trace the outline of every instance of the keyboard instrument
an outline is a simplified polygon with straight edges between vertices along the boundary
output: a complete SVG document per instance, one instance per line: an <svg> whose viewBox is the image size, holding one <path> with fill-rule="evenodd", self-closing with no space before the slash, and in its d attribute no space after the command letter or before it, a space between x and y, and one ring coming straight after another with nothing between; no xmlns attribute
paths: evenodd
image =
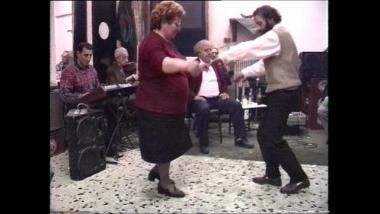
<svg viewBox="0 0 380 214"><path fill-rule="evenodd" d="M131 95L131 94L135 93L138 83L137 81L136 81L132 83L118 84L107 85L101 86L92 91L88 94L82 97L80 100L81 103L86 103L86 104L101 100L118 96L122 97Z"/></svg>

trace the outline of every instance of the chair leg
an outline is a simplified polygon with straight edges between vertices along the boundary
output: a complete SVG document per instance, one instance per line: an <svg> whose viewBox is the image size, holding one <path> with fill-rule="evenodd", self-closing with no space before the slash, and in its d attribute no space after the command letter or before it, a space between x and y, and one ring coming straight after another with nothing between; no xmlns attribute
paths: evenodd
<svg viewBox="0 0 380 214"><path fill-rule="evenodd" d="M222 121L221 114L218 114L218 119L219 119L218 123L219 133L220 140L220 144L222 144Z"/></svg>
<svg viewBox="0 0 380 214"><path fill-rule="evenodd" d="M231 117L229 114L228 125L228 129L230 135L231 133Z"/></svg>

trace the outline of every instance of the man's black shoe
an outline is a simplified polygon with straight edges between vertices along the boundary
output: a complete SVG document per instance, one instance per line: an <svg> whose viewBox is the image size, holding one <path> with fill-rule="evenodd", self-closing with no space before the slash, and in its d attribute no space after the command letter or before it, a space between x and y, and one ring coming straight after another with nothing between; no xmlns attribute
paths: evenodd
<svg viewBox="0 0 380 214"><path fill-rule="evenodd" d="M280 192L286 194L294 194L298 193L298 191L304 188L306 188L310 186L310 183L308 179L295 183L289 183L280 189Z"/></svg>
<svg viewBox="0 0 380 214"><path fill-rule="evenodd" d="M253 144L249 144L247 140L246 139L242 140L244 139L239 139L235 141L235 146L239 146L245 148L254 148L254 145Z"/></svg>
<svg viewBox="0 0 380 214"><path fill-rule="evenodd" d="M128 149L124 146L118 146L117 148L117 152L120 153L126 152L127 150Z"/></svg>
<svg viewBox="0 0 380 214"><path fill-rule="evenodd" d="M209 154L209 148L206 146L200 146L200 149L201 153L205 154Z"/></svg>
<svg viewBox="0 0 380 214"><path fill-rule="evenodd" d="M112 156L106 156L105 161L107 162L105 163L114 164L118 164L118 161L116 157Z"/></svg>
<svg viewBox="0 0 380 214"><path fill-rule="evenodd" d="M105 159L106 163L114 164L118 164L118 159L124 155L116 153L112 153L105 156L107 157Z"/></svg>
<svg viewBox="0 0 380 214"><path fill-rule="evenodd" d="M281 186L282 182L280 177L274 178L270 178L266 176L261 176L263 177L255 177L253 178L253 182L254 182L258 184L267 184L275 186Z"/></svg>

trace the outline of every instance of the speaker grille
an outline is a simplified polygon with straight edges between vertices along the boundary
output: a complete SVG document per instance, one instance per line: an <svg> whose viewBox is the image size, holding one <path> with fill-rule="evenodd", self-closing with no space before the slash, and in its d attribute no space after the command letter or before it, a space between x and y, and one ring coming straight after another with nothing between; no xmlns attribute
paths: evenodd
<svg viewBox="0 0 380 214"><path fill-rule="evenodd" d="M85 148L84 149L78 152L78 156L77 167L81 176L91 175L92 173L97 171L105 167L105 162L101 160L104 159L104 149L100 148L95 145L91 145L93 146ZM94 163L98 163L99 164L94 164Z"/></svg>
<svg viewBox="0 0 380 214"><path fill-rule="evenodd" d="M105 143L107 139L105 133L106 133L107 125L102 110L93 110L83 115L77 115L67 114L65 118L67 129L65 137L69 145L69 154L70 176L72 180L81 180L98 172L105 169Z"/></svg>
<svg viewBox="0 0 380 214"><path fill-rule="evenodd" d="M301 61L300 72L300 76L302 80L302 82L305 82L309 81L313 78L327 78L328 72L328 52L304 52L300 53L299 57Z"/></svg>
<svg viewBox="0 0 380 214"><path fill-rule="evenodd" d="M78 144L79 145L89 145L93 143L96 139L99 136L97 135L98 129L98 120L97 122L95 116L90 116L92 117L85 117L78 121L77 131L77 135L79 139Z"/></svg>

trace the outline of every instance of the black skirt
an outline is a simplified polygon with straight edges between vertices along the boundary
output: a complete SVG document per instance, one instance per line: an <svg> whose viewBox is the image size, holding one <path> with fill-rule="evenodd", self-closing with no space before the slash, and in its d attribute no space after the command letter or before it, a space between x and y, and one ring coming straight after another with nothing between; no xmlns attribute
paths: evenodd
<svg viewBox="0 0 380 214"><path fill-rule="evenodd" d="M182 155L192 147L192 143L189 134L189 128L185 125L183 116L179 117L175 117L156 113L148 112L140 109L136 109L137 128L142 159L151 163L167 163L177 158Z"/></svg>

